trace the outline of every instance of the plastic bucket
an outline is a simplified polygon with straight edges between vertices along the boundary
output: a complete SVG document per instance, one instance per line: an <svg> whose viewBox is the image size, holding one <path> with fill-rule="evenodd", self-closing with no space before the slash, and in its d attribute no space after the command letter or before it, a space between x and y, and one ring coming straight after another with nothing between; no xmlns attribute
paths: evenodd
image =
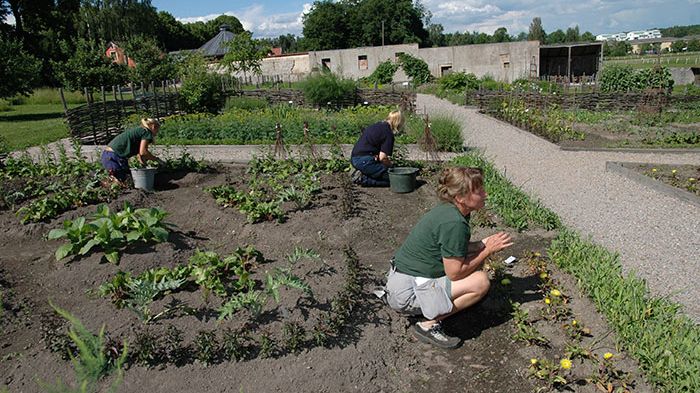
<svg viewBox="0 0 700 393"><path fill-rule="evenodd" d="M416 189L416 178L418 170L417 168L407 167L396 167L388 169L390 184L390 191L397 193L409 193Z"/></svg>
<svg viewBox="0 0 700 393"><path fill-rule="evenodd" d="M140 189L147 191L154 191L154 185L155 175L157 171L157 168L132 168L131 173L135 188Z"/></svg>

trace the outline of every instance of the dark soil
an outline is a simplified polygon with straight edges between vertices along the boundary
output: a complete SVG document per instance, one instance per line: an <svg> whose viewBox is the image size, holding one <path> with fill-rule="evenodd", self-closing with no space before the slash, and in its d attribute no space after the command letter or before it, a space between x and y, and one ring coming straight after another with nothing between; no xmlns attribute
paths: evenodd
<svg viewBox="0 0 700 393"><path fill-rule="evenodd" d="M662 182L668 185L694 194L700 197L700 166L694 165L674 165L645 163L645 164L632 165L628 164L624 166L637 172Z"/></svg>
<svg viewBox="0 0 700 393"><path fill-rule="evenodd" d="M370 292L383 281L389 259L421 215L435 204L433 180L427 176L414 193L394 194L390 190L350 187L348 174L324 176L323 189L308 209L290 212L284 222L247 223L244 215L232 208L221 208L203 188L226 183L243 184L246 176L242 166L224 166L218 173L177 175L153 194L130 190L109 205L118 210L126 200L136 207L160 207L169 212L168 221L176 225L167 243L132 247L124 251L119 267L102 261L101 251L63 263L54 261L54 252L61 242L44 240L49 230L59 227L62 220L93 214L95 206L82 207L48 223L22 225L11 211L0 211L0 288L2 292L0 390L5 384L10 392L42 392L37 380L52 383L58 378L74 385L71 363L47 347L58 345L47 332L66 330L53 316L49 301L78 317L94 333L103 325L114 343L126 339L132 352L135 338L146 330L160 339L172 325L183 331L184 343L190 347L201 330L215 331L220 343L225 328L245 331L253 353L239 362L225 360L218 354L208 366L185 355L176 362L157 361L150 367L129 362L119 392L169 391L266 392L281 391L322 392L352 391L373 392L417 391L526 392L547 385L527 377L531 358L547 357L557 362L564 352L565 335L559 323L547 323L537 318L544 296L536 290L540 279L523 264L517 263L507 271L514 276L509 287L494 281L489 296L475 307L446 321L448 331L465 339L461 348L446 352L418 342L410 335L411 321L387 308ZM122 270L137 274L151 267L185 264L196 249L215 251L224 256L245 245L255 245L267 261L254 268L253 279L262 282L266 273L285 266L312 286L313 298L303 297L299 291L282 289L280 304L269 301L257 319L241 311L233 321L217 321L217 309L221 302L214 294L206 300L200 290L184 289L156 301L151 308L157 313L176 300L194 309L192 314L174 313L145 327L133 312L118 308L95 293L98 286ZM325 347L306 342L300 353L290 353L285 343L284 324L296 323L309 332L330 307L330 301L347 283L347 247L356 252L360 265L361 293L347 325ZM636 364L615 350L614 337L591 303L577 292L574 280L550 266L562 292L568 295L575 317L591 329L593 337L584 339L581 345L594 345L594 353L616 352L617 366L633 373L637 391L651 391L638 374ZM552 344L546 349L511 340L514 327L508 299L522 303ZM491 259L494 264L510 255L522 258L530 252L544 253L554 233L534 230L513 234L516 245ZM321 260L303 259L291 266L286 258L297 246L319 252ZM269 358L263 358L256 344L264 332L278 344ZM474 240L504 229L496 218L495 227L474 227ZM573 371L578 379L593 371L575 361ZM568 390L594 392L596 387L572 385Z"/></svg>

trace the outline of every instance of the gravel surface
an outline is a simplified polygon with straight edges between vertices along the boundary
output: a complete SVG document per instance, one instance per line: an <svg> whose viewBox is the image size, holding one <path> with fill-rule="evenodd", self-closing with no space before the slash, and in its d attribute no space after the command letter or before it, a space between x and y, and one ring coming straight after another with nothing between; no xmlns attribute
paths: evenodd
<svg viewBox="0 0 700 393"><path fill-rule="evenodd" d="M467 146L479 148L516 185L538 198L549 208L558 214L567 226L591 237L594 242L620 254L623 270L628 273L633 271L646 280L653 295L666 296L684 305L686 314L700 323L700 273L700 208L651 189L618 174L605 171L606 161L639 162L700 165L700 152L670 154L652 153L580 152L562 151L555 145L523 130L479 113L476 109L457 106L433 96L418 94L417 108L430 114L450 114L461 122Z"/></svg>

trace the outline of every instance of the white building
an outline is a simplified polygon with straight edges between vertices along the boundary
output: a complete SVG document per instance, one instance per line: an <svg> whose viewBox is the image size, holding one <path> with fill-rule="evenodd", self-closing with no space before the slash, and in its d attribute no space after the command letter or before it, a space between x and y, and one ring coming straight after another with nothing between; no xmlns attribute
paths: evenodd
<svg viewBox="0 0 700 393"><path fill-rule="evenodd" d="M662 37L660 30L656 29L646 30L637 31L625 32L610 34L600 34L596 36L596 41L629 41L643 39L653 39Z"/></svg>

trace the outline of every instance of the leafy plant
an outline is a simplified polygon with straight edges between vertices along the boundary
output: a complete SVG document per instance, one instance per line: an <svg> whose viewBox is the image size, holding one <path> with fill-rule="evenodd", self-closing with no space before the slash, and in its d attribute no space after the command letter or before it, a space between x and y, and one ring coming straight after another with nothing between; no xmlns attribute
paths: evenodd
<svg viewBox="0 0 700 393"><path fill-rule="evenodd" d="M370 76L366 78L367 82L379 84L387 84L393 82L393 77L400 65L390 60L386 60L378 65L377 66Z"/></svg>
<svg viewBox="0 0 700 393"><path fill-rule="evenodd" d="M226 328L223 333L222 346L223 352L226 359L236 361L244 360L249 354L249 350L244 343L247 338L244 333L238 331L234 331L229 328Z"/></svg>
<svg viewBox="0 0 700 393"><path fill-rule="evenodd" d="M283 327L283 332L285 339L285 346L288 352L293 353L298 353L302 348L304 344L305 340L305 331L302 325L298 323L294 322L286 322Z"/></svg>
<svg viewBox="0 0 700 393"><path fill-rule="evenodd" d="M399 60L401 67L404 71L411 79L411 83L416 86L429 82L432 78L428 64L423 60L406 53L401 53L399 56Z"/></svg>
<svg viewBox="0 0 700 393"><path fill-rule="evenodd" d="M136 363L150 367L155 365L160 362L163 354L161 352L161 343L159 337L149 330L146 328L136 333L134 344L133 359Z"/></svg>
<svg viewBox="0 0 700 393"><path fill-rule="evenodd" d="M316 251L312 249L305 249L301 247L296 246L291 254L287 255L287 259L291 266L293 265L302 259L319 259L320 255Z"/></svg>
<svg viewBox="0 0 700 393"><path fill-rule="evenodd" d="M306 296L313 296L311 288L307 283L297 276L292 274L288 269L277 268L273 274L266 274L266 284L265 289L268 295L275 299L275 301L279 303L280 299L279 288L283 286L290 288L300 289Z"/></svg>
<svg viewBox="0 0 700 393"><path fill-rule="evenodd" d="M216 359L218 351L218 342L215 331L200 330L197 334L194 343L194 349L195 357L197 360L205 365L211 365Z"/></svg>
<svg viewBox="0 0 700 393"><path fill-rule="evenodd" d="M301 88L304 93L306 101L320 107L321 106L341 107L343 102L350 97L354 97L356 88L355 82L351 80L343 78L331 72L323 72L311 75L301 84Z"/></svg>

